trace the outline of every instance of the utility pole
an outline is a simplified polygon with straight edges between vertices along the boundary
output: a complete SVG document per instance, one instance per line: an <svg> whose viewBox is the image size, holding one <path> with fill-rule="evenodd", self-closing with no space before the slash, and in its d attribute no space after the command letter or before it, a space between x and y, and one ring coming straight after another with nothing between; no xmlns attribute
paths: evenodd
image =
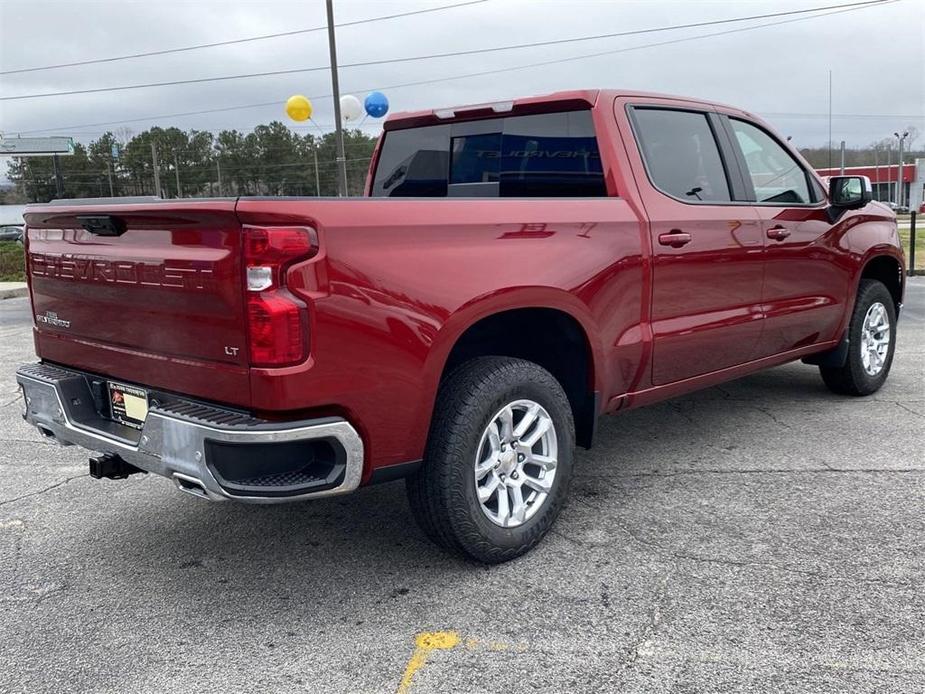
<svg viewBox="0 0 925 694"><path fill-rule="evenodd" d="M220 160L218 157L216 160L216 164L218 180L218 190L219 196L222 196L223 194L222 175L221 172Z"/></svg>
<svg viewBox="0 0 925 694"><path fill-rule="evenodd" d="M59 158L57 154L53 154L53 168L55 180L57 197L59 199L64 197L64 192L63 179L60 167Z"/></svg>
<svg viewBox="0 0 925 694"><path fill-rule="evenodd" d="M333 0L326 0L327 23L332 80L332 87L334 107L336 148L337 182L338 195L342 197L347 195L346 161L341 120L340 100L337 65L333 4Z"/></svg>
<svg viewBox="0 0 925 694"><path fill-rule="evenodd" d="M887 171L886 174L887 182L886 198L889 203L893 198L891 184L891 170L892 148L891 142L887 142L887 158L886 167Z"/></svg>
<svg viewBox="0 0 925 694"><path fill-rule="evenodd" d="M110 191L111 197L114 197L114 188L112 182L112 177L115 167L115 162L119 155L119 147L117 142L114 141L110 143L110 147L107 173L110 180Z"/></svg>
<svg viewBox="0 0 925 694"><path fill-rule="evenodd" d="M176 151L174 154L175 167L175 171L177 190L177 198L181 198L182 194L180 180L178 157Z"/></svg>
<svg viewBox="0 0 925 694"><path fill-rule="evenodd" d="M896 198L896 202L897 206L901 207L903 203L903 183L902 179L903 155L903 147L905 139L908 137L909 133L905 131L901 136L897 131L893 134L899 140L898 159L897 189Z"/></svg>
<svg viewBox="0 0 925 694"><path fill-rule="evenodd" d="M320 184L318 167L317 152L317 148L313 147L314 172L316 192L316 196L320 198Z"/></svg>
<svg viewBox="0 0 925 694"><path fill-rule="evenodd" d="M832 71L829 69L828 76L829 97L828 104L828 167L831 171L832 165Z"/></svg>
<svg viewBox="0 0 925 694"><path fill-rule="evenodd" d="M880 192L880 177L879 154L879 146L874 148L875 164L876 188L877 194L875 199L879 201L881 199Z"/></svg>
<svg viewBox="0 0 925 694"><path fill-rule="evenodd" d="M162 195L160 180L156 145L152 140L151 144L152 160L154 176L155 192L156 196L160 198Z"/></svg>
<svg viewBox="0 0 925 694"><path fill-rule="evenodd" d="M846 143L843 139L840 143L840 175L844 176L845 172L845 147Z"/></svg>
<svg viewBox="0 0 925 694"><path fill-rule="evenodd" d="M36 179L34 168L29 162L31 158L24 158L23 161L24 166L26 167L32 179L32 191L31 202L38 202L38 183Z"/></svg>

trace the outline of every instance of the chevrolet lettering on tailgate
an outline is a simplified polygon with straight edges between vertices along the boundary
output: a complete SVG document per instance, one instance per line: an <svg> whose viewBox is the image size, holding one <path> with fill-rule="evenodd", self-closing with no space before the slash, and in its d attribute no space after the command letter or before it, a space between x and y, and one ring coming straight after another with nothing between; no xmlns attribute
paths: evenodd
<svg viewBox="0 0 925 694"><path fill-rule="evenodd" d="M208 268L172 266L162 263L122 260L115 261L96 257L73 254L30 253L31 272L35 276L69 280L130 284L188 289L208 289L214 281L212 270Z"/></svg>

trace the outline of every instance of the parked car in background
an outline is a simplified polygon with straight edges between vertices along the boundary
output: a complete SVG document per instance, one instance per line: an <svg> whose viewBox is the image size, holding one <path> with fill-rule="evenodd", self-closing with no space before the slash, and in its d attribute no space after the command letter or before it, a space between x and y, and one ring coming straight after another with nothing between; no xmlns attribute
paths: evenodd
<svg viewBox="0 0 925 694"><path fill-rule="evenodd" d="M20 225L0 225L0 241L16 241L23 242L24 227Z"/></svg>
<svg viewBox="0 0 925 694"><path fill-rule="evenodd" d="M362 485L404 478L414 515L428 537L450 550L487 563L508 560L533 548L548 531L567 498L575 445L591 447L597 419L795 360L818 365L824 383L837 394L868 395L880 389L890 372L905 281L895 214L872 199L869 179L834 175L827 186L789 144L753 114L715 103L641 93L588 90L497 103L394 115L387 120L370 168L366 199L274 198L60 201L27 209L27 261L39 362L19 369L26 419L50 439L100 452L89 462L92 476L118 478L144 471L166 476L181 490L201 498L266 504L347 493Z"/></svg>

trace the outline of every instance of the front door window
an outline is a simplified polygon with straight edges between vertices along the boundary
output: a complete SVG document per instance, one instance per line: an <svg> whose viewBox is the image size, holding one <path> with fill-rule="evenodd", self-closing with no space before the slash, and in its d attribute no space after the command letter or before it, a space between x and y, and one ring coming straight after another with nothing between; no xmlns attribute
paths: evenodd
<svg viewBox="0 0 925 694"><path fill-rule="evenodd" d="M737 119L730 119L730 123L745 160L748 174L755 192L756 202L762 203L791 205L796 204L808 204L813 202L806 173L798 162L791 156L789 152L764 131L753 125Z"/></svg>

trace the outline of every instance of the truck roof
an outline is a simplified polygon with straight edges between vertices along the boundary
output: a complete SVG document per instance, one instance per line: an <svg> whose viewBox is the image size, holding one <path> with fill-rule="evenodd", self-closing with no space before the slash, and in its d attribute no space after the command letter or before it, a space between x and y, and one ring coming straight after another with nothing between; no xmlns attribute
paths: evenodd
<svg viewBox="0 0 925 694"><path fill-rule="evenodd" d="M555 92L549 94L474 104L415 111L398 112L388 117L382 127L386 131L465 120L474 120L507 114L522 115L568 110L577 110L594 107L601 98L609 100L618 97L654 98L688 102L693 104L724 108L746 114L742 109L721 103L703 99L632 90L608 89L581 89Z"/></svg>

